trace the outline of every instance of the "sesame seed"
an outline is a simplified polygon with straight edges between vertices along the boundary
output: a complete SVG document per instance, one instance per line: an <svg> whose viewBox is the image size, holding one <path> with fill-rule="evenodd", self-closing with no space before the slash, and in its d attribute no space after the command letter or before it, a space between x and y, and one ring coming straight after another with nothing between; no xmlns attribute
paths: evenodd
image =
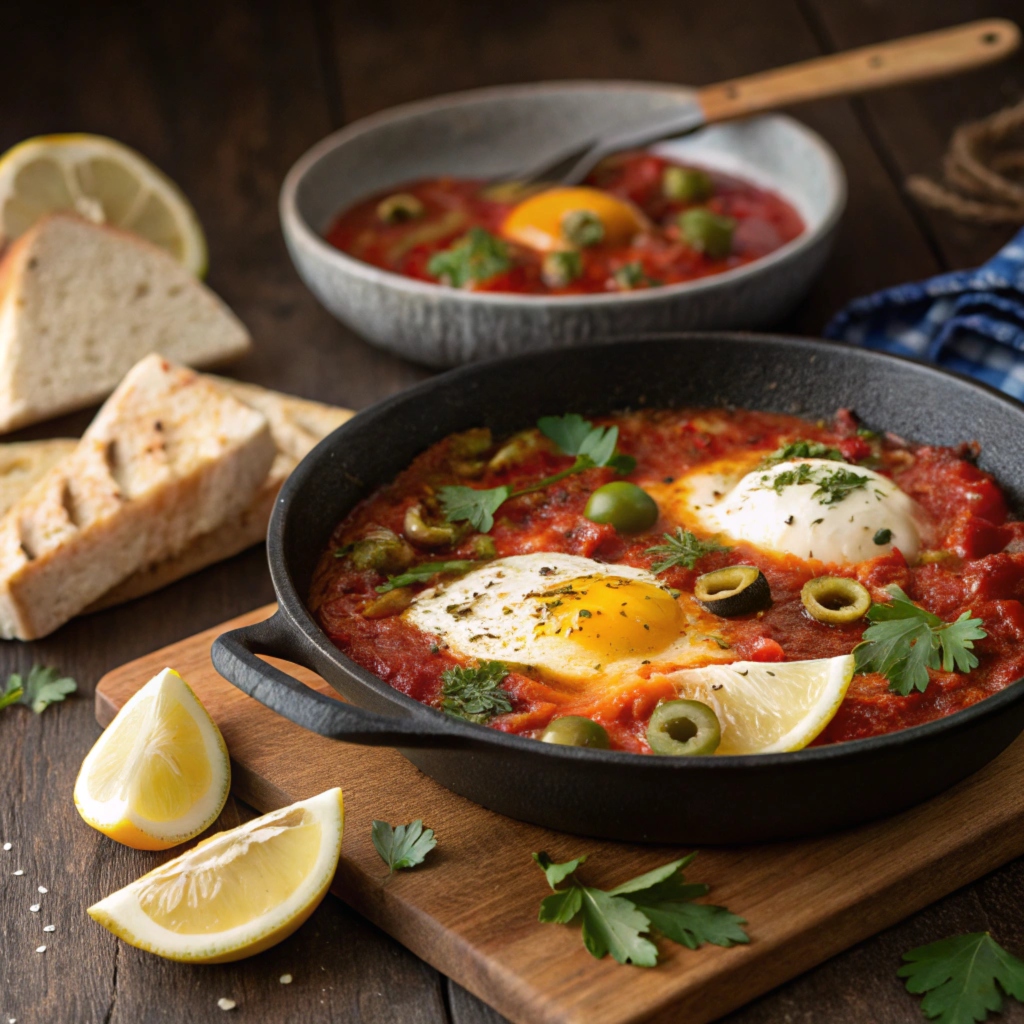
<svg viewBox="0 0 1024 1024"><path fill-rule="evenodd" d="M20 869L13 871L13 876L20 876L24 875L24 870Z"/></svg>
<svg viewBox="0 0 1024 1024"><path fill-rule="evenodd" d="M44 932L50 933L55 931L55 925L51 924L50 925L44 926L43 929Z"/></svg>
<svg viewBox="0 0 1024 1024"><path fill-rule="evenodd" d="M293 980L293 976L289 973L280 975L279 982L284 985L291 984Z"/></svg>
<svg viewBox="0 0 1024 1024"><path fill-rule="evenodd" d="M30 912L34 913L38 913L40 909L40 904L34 904L29 907Z"/></svg>
<svg viewBox="0 0 1024 1024"><path fill-rule="evenodd" d="M43 886L39 886L37 891L41 894L45 894L49 893L47 888Z"/></svg>
<svg viewBox="0 0 1024 1024"><path fill-rule="evenodd" d="M46 945L41 945L35 948L35 953L44 953L47 949Z"/></svg>
<svg viewBox="0 0 1024 1024"><path fill-rule="evenodd" d="M220 1009L227 1011L234 1009L237 1005L234 1000L227 998L220 998L217 1004Z"/></svg>
<svg viewBox="0 0 1024 1024"><path fill-rule="evenodd" d="M3 850L6 851L10 851L12 848L12 844L9 842L5 842L3 845Z"/></svg>

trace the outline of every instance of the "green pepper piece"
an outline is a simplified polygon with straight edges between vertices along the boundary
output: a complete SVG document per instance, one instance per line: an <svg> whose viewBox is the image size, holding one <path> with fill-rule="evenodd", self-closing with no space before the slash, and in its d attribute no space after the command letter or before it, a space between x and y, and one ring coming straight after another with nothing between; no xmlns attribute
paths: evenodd
<svg viewBox="0 0 1024 1024"><path fill-rule="evenodd" d="M688 202L702 202L710 198L714 192L713 181L707 173L699 169L670 165L664 169L662 179L662 190L665 197L673 201Z"/></svg>
<svg viewBox="0 0 1024 1024"><path fill-rule="evenodd" d="M697 207L685 211L679 215L678 222L683 239L691 248L713 259L720 259L730 255L736 223L731 217L719 215L704 207Z"/></svg>

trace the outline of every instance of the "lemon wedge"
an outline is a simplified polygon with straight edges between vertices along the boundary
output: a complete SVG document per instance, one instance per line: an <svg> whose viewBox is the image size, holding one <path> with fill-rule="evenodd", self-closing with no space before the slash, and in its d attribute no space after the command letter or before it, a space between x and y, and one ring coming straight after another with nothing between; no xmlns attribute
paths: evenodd
<svg viewBox="0 0 1024 1024"><path fill-rule="evenodd" d="M745 754L787 752L802 749L822 731L835 714L845 695L854 673L854 659L851 654L832 658L773 663L748 661L707 666L673 673L671 677L682 697L701 701L715 709L721 728L721 742L715 754Z"/></svg>
<svg viewBox="0 0 1024 1024"><path fill-rule="evenodd" d="M85 134L60 134L33 137L11 148L0 159L0 233L8 242L20 236L47 214L59 211L72 211L93 222L112 225L137 234L169 252L193 273L201 277L207 268L207 245L196 212L176 185L136 151L107 137Z"/></svg>
<svg viewBox="0 0 1024 1024"><path fill-rule="evenodd" d="M114 840L137 849L163 850L202 833L216 819L226 802L230 784L230 765L227 748L216 725L185 681L172 669L164 669L129 699L84 759L73 794L80 815L90 825Z"/></svg>
<svg viewBox="0 0 1024 1024"><path fill-rule="evenodd" d="M342 790L335 788L204 840L193 848L87 909L92 918L131 945L173 960L209 963L229 962L261 952L287 937L307 919L326 894L339 862L343 829Z"/></svg>

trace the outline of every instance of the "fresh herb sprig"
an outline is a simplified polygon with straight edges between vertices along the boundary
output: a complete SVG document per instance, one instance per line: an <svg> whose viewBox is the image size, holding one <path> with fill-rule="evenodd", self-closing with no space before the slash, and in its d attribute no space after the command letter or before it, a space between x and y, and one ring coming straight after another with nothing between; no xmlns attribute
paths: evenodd
<svg viewBox="0 0 1024 1024"><path fill-rule="evenodd" d="M522 489L514 490L506 485L488 489L476 489L464 486L446 486L439 489L438 497L446 519L450 522L468 521L477 530L486 533L494 526L494 515L503 503L513 497L541 490L560 480L591 468L609 466L624 475L636 467L634 458L617 452L618 427L596 427L576 413L558 417L542 417L538 422L539 431L553 441L563 454L575 456L575 462L569 468Z"/></svg>
<svg viewBox="0 0 1024 1024"><path fill-rule="evenodd" d="M799 439L782 446L762 460L758 468L766 469L783 462L801 458L813 458L841 462L847 461L840 450L820 442L806 439Z"/></svg>
<svg viewBox="0 0 1024 1024"><path fill-rule="evenodd" d="M500 686L509 673L509 668L499 661L480 662L476 667L456 666L443 670L440 703L441 709L450 715L481 724L498 714L512 712L512 704L506 691Z"/></svg>
<svg viewBox="0 0 1024 1024"><path fill-rule="evenodd" d="M421 563L398 575L389 576L385 583L375 588L377 592L383 594L395 589L408 586L415 583L428 581L432 576L441 573L451 573L464 574L480 564L477 560L453 560L449 561Z"/></svg>
<svg viewBox="0 0 1024 1024"><path fill-rule="evenodd" d="M0 709L18 703L29 706L38 715L52 703L64 701L67 695L77 690L77 682L72 678L63 675L55 668L33 665L25 679L19 673L12 673L8 678L3 692L0 696Z"/></svg>
<svg viewBox="0 0 1024 1024"><path fill-rule="evenodd" d="M610 953L617 962L651 967L657 964L658 948L646 935L653 931L692 949L706 943L727 947L750 942L742 926L746 921L722 907L692 902L708 893L708 885L687 883L683 872L697 854L692 854L646 873L607 891L584 885L575 874L587 858L581 857L562 863L554 863L545 852L533 853L534 860L544 872L553 894L542 901L539 916L540 922L565 924L580 919L584 945L592 956L599 959ZM567 880L568 887L559 888Z"/></svg>
<svg viewBox="0 0 1024 1024"><path fill-rule="evenodd" d="M428 263L428 273L452 287L462 288L471 283L483 282L510 269L511 261L508 248L503 241L482 228L473 227L451 247L432 256Z"/></svg>
<svg viewBox="0 0 1024 1024"><path fill-rule="evenodd" d="M702 540L690 531L678 527L675 534L663 533L665 543L647 548L645 553L654 556L663 556L660 560L652 565L652 571L660 573L673 566L681 566L692 570L699 559L710 553L728 551L732 549L713 540Z"/></svg>
<svg viewBox="0 0 1024 1024"><path fill-rule="evenodd" d="M432 829L424 828L422 820L418 819L407 825L392 826L387 821L373 820L371 834L373 845L380 856L389 869L389 874L393 874L396 870L413 868L423 862L428 853L436 847L437 843Z"/></svg>
<svg viewBox="0 0 1024 1024"><path fill-rule="evenodd" d="M978 665L978 657L973 653L974 641L987 637L980 618L974 618L969 610L952 622L946 622L934 614L912 603L900 587L894 584L885 589L892 599L890 604L873 604L866 615L872 624L865 630L861 642L854 649L857 673L879 672L888 680L892 691L905 696L916 690L923 692L929 684L928 669L968 673Z"/></svg>
<svg viewBox="0 0 1024 1024"><path fill-rule="evenodd" d="M903 955L905 963L898 971L899 976L906 979L906 989L913 994L925 994L920 1006L924 1016L941 1024L973 1024L987 1020L990 1012L1002 1011L1004 994L1024 1003L1024 962L1006 951L986 932L955 936L913 949Z"/></svg>

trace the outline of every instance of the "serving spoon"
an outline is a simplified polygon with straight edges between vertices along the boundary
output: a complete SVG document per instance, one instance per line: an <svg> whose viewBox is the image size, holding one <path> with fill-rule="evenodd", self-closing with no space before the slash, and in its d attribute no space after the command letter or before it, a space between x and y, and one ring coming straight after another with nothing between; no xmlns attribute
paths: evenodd
<svg viewBox="0 0 1024 1024"><path fill-rule="evenodd" d="M495 182L578 184L604 157L619 151L645 147L655 142L692 133L701 127L812 100L859 94L874 89L949 75L1003 59L1017 49L1022 35L1016 23L1005 19L984 19L952 28L908 37L814 59L704 87L669 116L625 132L587 140L499 178Z"/></svg>

